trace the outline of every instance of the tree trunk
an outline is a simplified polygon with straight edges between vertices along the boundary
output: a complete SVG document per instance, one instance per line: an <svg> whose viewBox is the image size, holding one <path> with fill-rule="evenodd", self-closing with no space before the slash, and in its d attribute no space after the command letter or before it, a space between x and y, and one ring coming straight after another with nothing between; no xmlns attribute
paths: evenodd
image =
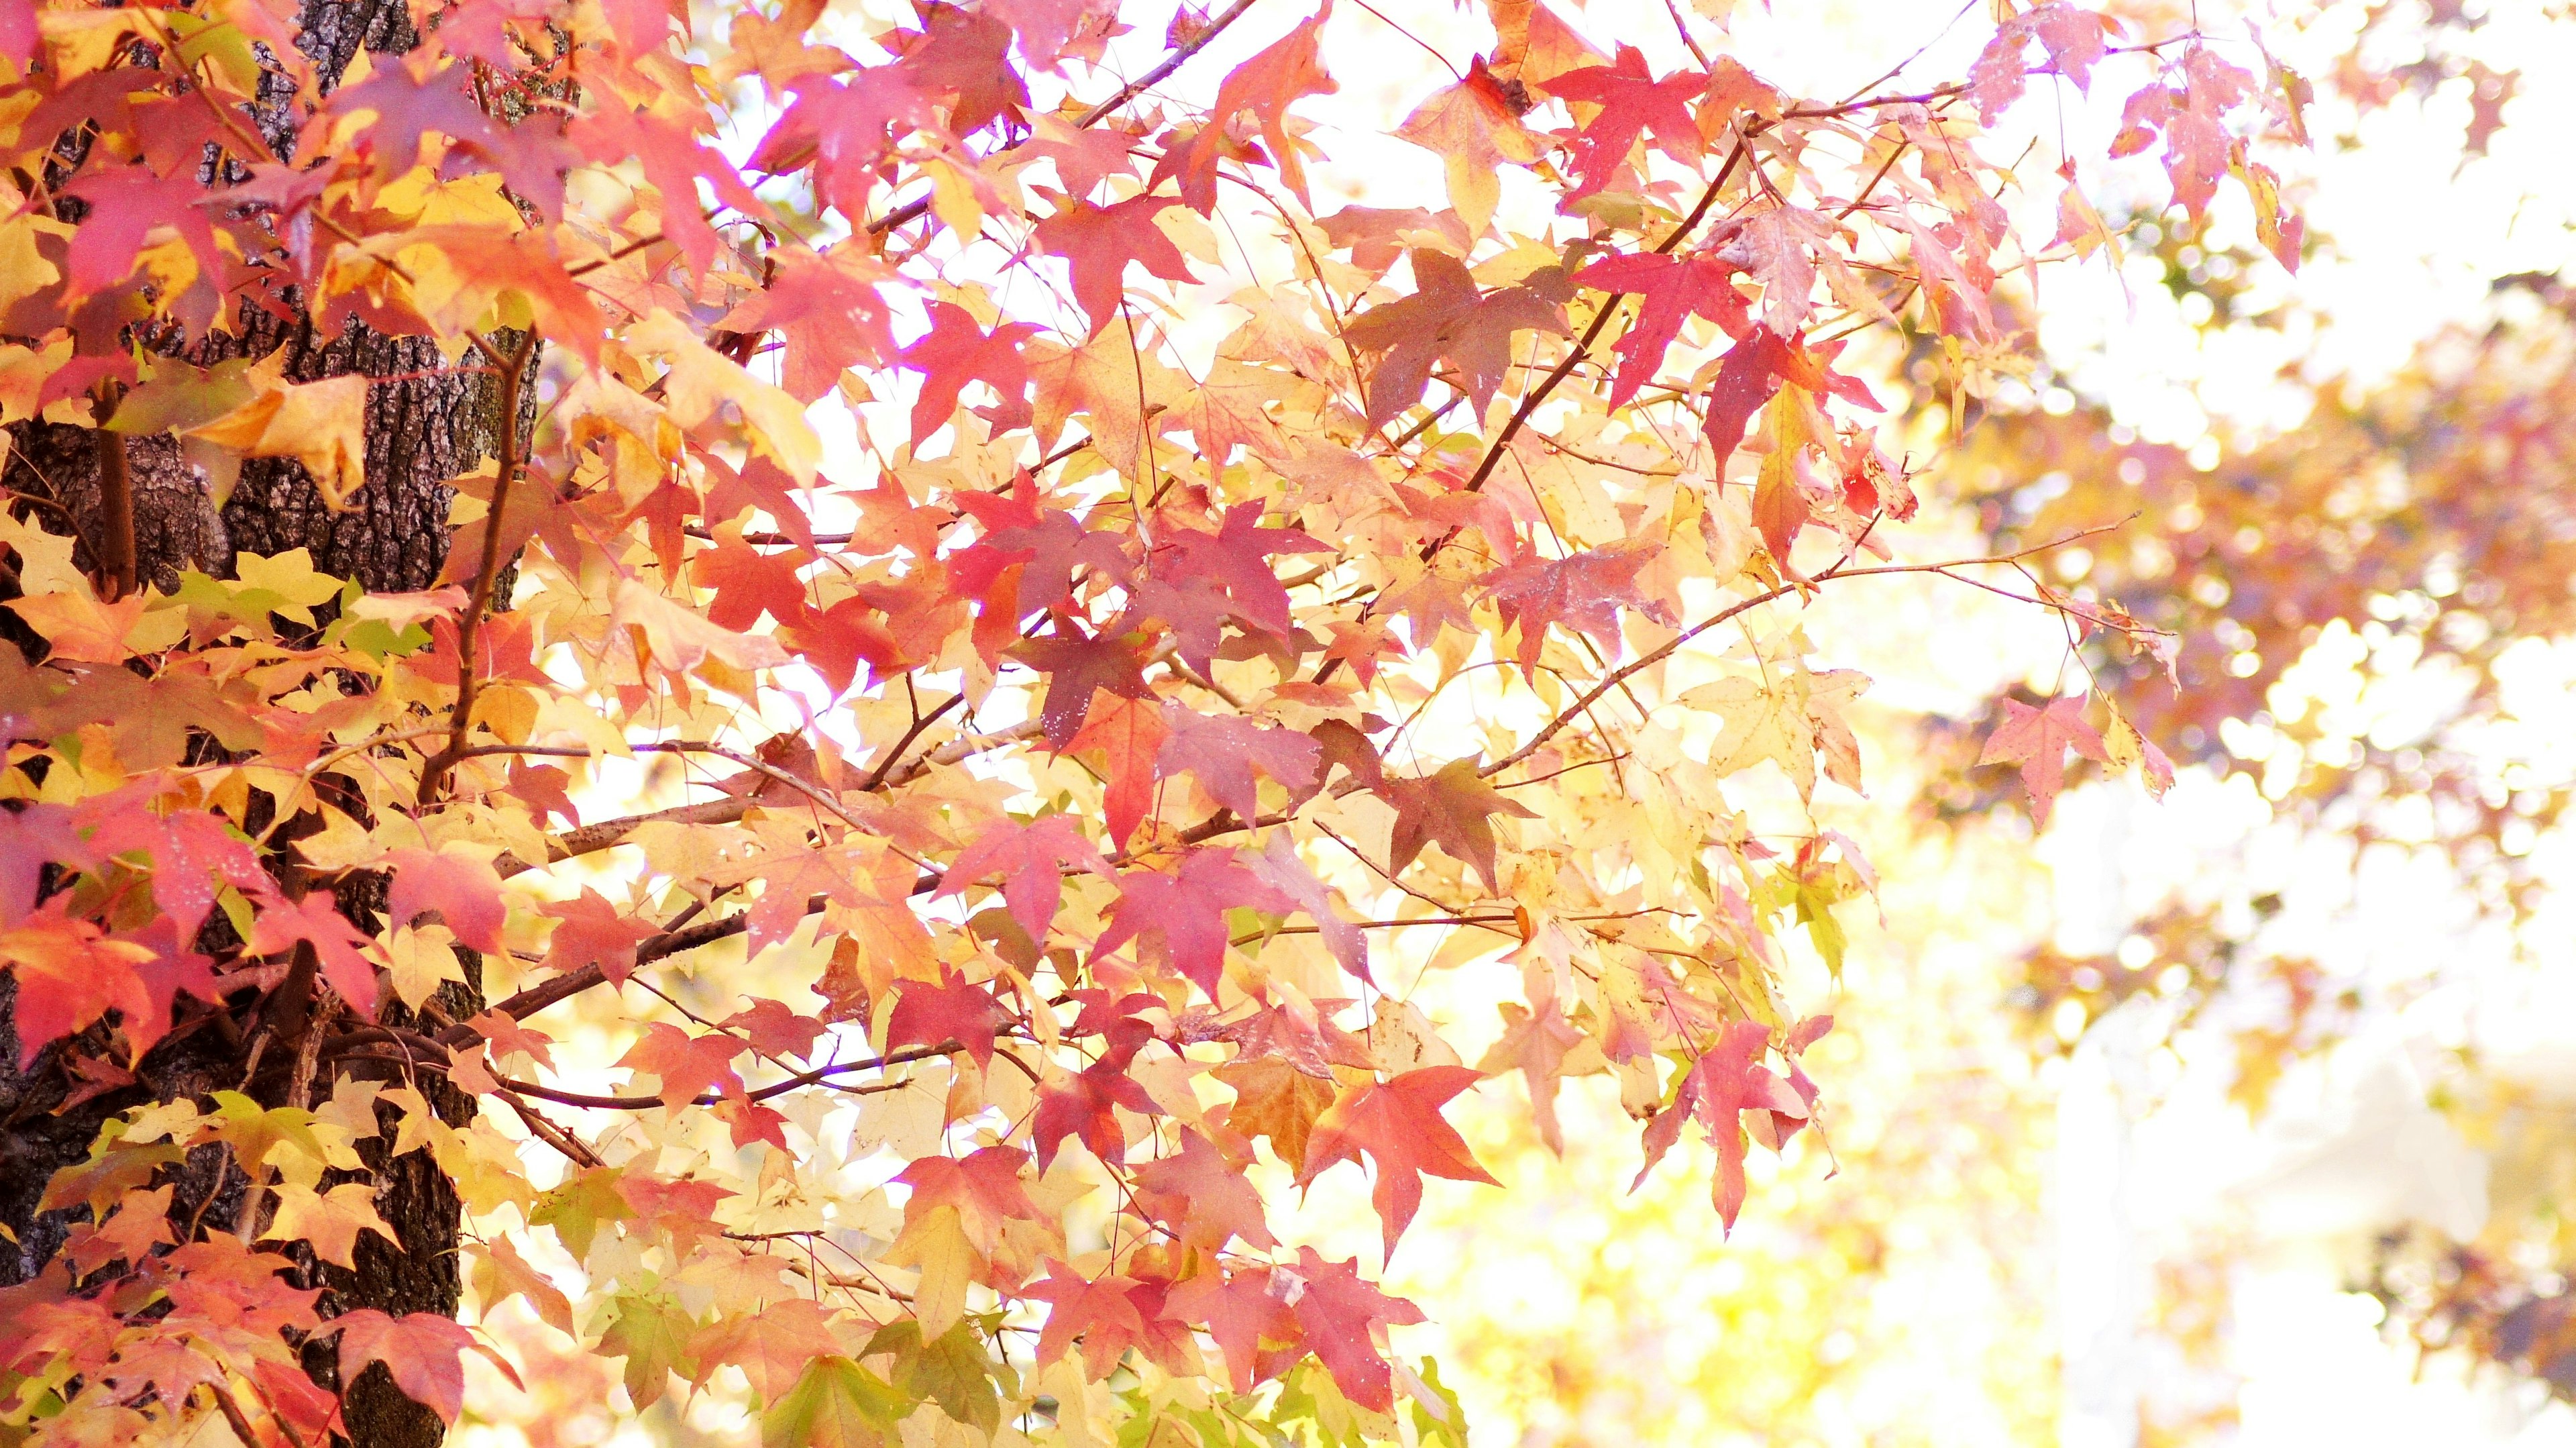
<svg viewBox="0 0 2576 1448"><path fill-rule="evenodd" d="M126 440L138 583L171 587L183 568L229 577L237 552L271 555L307 548L317 569L376 591L418 590L435 584L447 556L450 479L470 470L495 447L501 398L488 372L454 370L431 339L387 337L354 322L332 340L254 307L241 308L240 334L213 333L187 354L197 364L285 351L285 378L296 383L354 374L405 379L369 388L364 486L335 514L294 460L246 459L222 509L214 508L207 478L167 435ZM271 1105L285 1099L293 1048L281 1032L268 1046L246 1086L246 1043L258 1022L305 1015L303 1000L283 1000L297 977L262 1001L243 993L134 1063L137 1083L64 1110L74 1084L63 1043L49 1048L22 1071L13 1020L14 982L0 974L0 1223L18 1238L15 1252L0 1249L0 1286L33 1276L62 1244L70 1213L37 1218L33 1206L54 1170L83 1159L103 1120L150 1099L202 1098L210 1090L242 1088ZM358 1143L398 1249L369 1234L359 1239L353 1272L318 1263L297 1247L308 1285L326 1286L321 1311L455 1312L460 1298L458 1196L424 1150L388 1161L395 1113L380 1107L383 1139ZM42 422L13 425L2 486L61 505L44 523L81 537L81 560L93 567L107 508L97 435L88 429ZM339 77L359 49L400 53L416 41L404 0L304 0L298 44L325 77ZM344 1419L357 1448L436 1448L444 1432L436 1414L399 1393L380 1364L345 1386ZM220 1223L237 1213L243 1182L212 1146L186 1164L174 1205L182 1220L212 1192L218 1199L206 1219ZM357 874L338 886L338 907L364 929L378 928L385 879ZM282 85L262 109L259 128L282 158L290 155L296 120ZM463 951L469 983L445 987L435 1004L454 1020L482 1009L478 959ZM470 1115L473 1103L432 1072L415 1083L453 1125ZM307 1366L326 1386L337 1381L327 1344L307 1351ZM389 999L379 1013L388 1024L411 1024L410 1012ZM523 420L534 421L533 376L517 401ZM0 609L0 632L24 632ZM314 1082L313 1098L328 1098L333 1082Z"/></svg>

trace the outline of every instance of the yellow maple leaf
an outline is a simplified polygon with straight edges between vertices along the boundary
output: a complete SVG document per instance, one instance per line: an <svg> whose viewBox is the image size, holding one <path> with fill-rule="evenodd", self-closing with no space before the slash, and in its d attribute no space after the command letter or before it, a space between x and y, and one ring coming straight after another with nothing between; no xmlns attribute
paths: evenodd
<svg viewBox="0 0 2576 1448"><path fill-rule="evenodd" d="M242 407L192 431L193 436L249 457L290 457L303 465L330 510L344 510L347 498L364 484L364 417L369 379L358 374L302 384L286 383L263 389Z"/></svg>
<svg viewBox="0 0 2576 1448"><path fill-rule="evenodd" d="M274 1218L260 1240L303 1240L321 1259L345 1268L354 1268L354 1246L359 1233L370 1230L399 1247L393 1231L374 1208L374 1187L364 1182L349 1182L333 1187L326 1193L284 1182L275 1187L277 1202Z"/></svg>

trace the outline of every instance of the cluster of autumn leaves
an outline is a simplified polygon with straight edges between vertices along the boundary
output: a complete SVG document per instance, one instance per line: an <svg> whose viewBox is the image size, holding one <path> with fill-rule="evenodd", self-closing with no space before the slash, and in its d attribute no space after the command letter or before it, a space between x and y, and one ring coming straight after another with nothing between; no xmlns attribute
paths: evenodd
<svg viewBox="0 0 2576 1448"><path fill-rule="evenodd" d="M318 1443L347 1375L373 1362L451 1421L477 1334L434 1314L321 1313L319 1263L357 1269L392 1231L367 1164L425 1151L464 1203L479 1310L512 1300L622 1368L635 1406L738 1369L774 1445L1172 1432L1212 1443L1295 1427L1330 1440L1458 1433L1456 1403L1388 1346L1419 1309L1269 1224L1264 1191L1365 1169L1391 1255L1431 1178L1490 1181L1442 1110L1484 1074L1519 1071L1546 1133L1562 1077L1611 1073L1654 1161L1694 1126L1715 1146L1714 1204L1733 1224L1752 1146L1779 1151L1818 1109L1799 1056L1831 1023L1789 1004L1795 961L1841 962L1836 908L1871 880L1857 844L1809 821L1783 849L1745 800L1801 816L1822 775L1856 788L1855 673L1815 666L1793 608L1878 572L1915 497L1874 436L1855 334L1905 321L1970 361L2014 344L1991 294L2019 258L1969 113L2006 106L2036 68L2085 85L2114 27L2063 2L2012 18L1968 81L1915 94L1800 103L1725 59L1659 76L1635 47L1601 53L1543 4L1497 4L1497 46L1396 132L1445 158L1448 203L1311 214L1303 101L1330 92L1331 7L1298 20L1190 106L1187 61L1257 6L1175 20L1150 81L1093 95L1122 13L1108 0L983 0L862 37L805 0L685 36L660 0L428 6L419 41L316 74L288 6L209 1L12 12L0 116L18 177L0 233L0 417L178 434L196 458L292 457L334 509L362 490L370 378L290 383L272 359L196 365L197 345L255 311L437 340L455 365L538 387L537 421L456 486L446 574L426 591L369 590L292 551L124 591L36 500L0 518L27 644L0 652L0 932L22 1073L120 1108L42 1202L78 1224L0 1316L1 1419L51 1443L177 1439L211 1416L257 1443ZM2269 94L2192 44L2130 105L2130 150L2164 136L2183 203L2205 204L2210 122ZM1393 963L1455 965L1501 952L1526 985L1475 1069L1400 995ZM2046 809L2066 753L2154 768L2153 748L2067 699L2017 711L1992 744ZM1230 273L1242 322L1208 357L1179 346L1164 293ZM546 1010L617 1033L624 1090L569 1086ZM240 1088L163 1097L153 1062L222 1039ZM661 760L690 793L669 806L602 819L606 788ZM1550 190L1556 215L1504 219L1504 168ZM825 461L816 404L858 417L860 452ZM767 124L738 166L718 136L755 111ZM1229 263L1219 226L1267 228ZM2087 629L2126 621L2040 594Z"/></svg>

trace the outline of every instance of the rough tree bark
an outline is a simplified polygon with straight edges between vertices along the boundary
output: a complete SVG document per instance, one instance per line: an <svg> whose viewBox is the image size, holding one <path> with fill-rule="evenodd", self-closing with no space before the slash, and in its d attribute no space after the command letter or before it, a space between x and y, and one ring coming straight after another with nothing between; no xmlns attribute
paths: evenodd
<svg viewBox="0 0 2576 1448"><path fill-rule="evenodd" d="M135 579L171 587L182 568L229 576L235 555L309 549L317 568L375 591L423 589L437 581L448 552L449 481L489 455L499 431L499 385L488 371L453 368L429 339L382 336L355 322L333 339L255 308L241 308L241 332L212 334L185 352L195 364L284 352L287 380L303 382L353 374L404 379L369 388L364 486L333 513L298 463L285 459L246 459L225 505L214 508L206 476L168 435L126 439ZM64 1109L73 1089L67 1042L49 1048L23 1069L11 1017L15 985L0 975L0 1223L18 1238L15 1251L0 1247L0 1285L32 1277L63 1243L68 1214L33 1211L44 1184L57 1168L82 1159L103 1120L149 1099L199 1098L216 1089L244 1089L270 1105L285 1101L302 1033L332 1031L304 969L264 997L245 991L209 1010L183 1002L179 1028L136 1066L137 1083ZM308 1284L327 1287L321 1311L455 1312L460 1298L458 1197L424 1151L387 1161L394 1113L380 1107L384 1139L359 1144L398 1248L364 1235L349 1272L299 1256ZM99 568L111 504L101 473L112 461L92 429L43 422L13 425L0 486L57 504L40 515L46 526L81 538L80 561ZM416 40L404 0L304 0L299 44L324 76L340 76L359 49L400 53ZM399 1393L380 1364L344 1386L348 1439L361 1448L435 1448L444 1434L437 1416ZM201 1148L185 1168L174 1203L182 1219L212 1192L216 1222L238 1211L244 1183L216 1148ZM377 928L385 881L360 873L334 887L338 906L364 929ZM448 986L430 1005L455 1020L482 1009L478 959L465 952L468 984ZM273 150L290 157L295 121L280 93L255 118ZM472 1104L433 1073L415 1082L450 1121L460 1123ZM327 1345L306 1354L318 1381L335 1382ZM533 384L516 398L523 420L534 421ZM399 1001L386 1002L387 1023L411 1023ZM327 1076L310 1088L316 1100L333 1089ZM273 838L292 840L292 821Z"/></svg>

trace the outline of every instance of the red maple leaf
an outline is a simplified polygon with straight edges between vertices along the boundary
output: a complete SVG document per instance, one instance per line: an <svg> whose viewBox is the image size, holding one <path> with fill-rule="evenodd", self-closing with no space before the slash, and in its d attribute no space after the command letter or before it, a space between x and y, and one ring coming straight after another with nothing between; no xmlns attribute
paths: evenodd
<svg viewBox="0 0 2576 1448"><path fill-rule="evenodd" d="M376 967L359 951L371 941L338 912L332 894L317 890L295 900L274 899L255 919L249 948L255 955L280 954L300 942L314 947L323 976L360 1016L372 1017L377 997Z"/></svg>
<svg viewBox="0 0 2576 1448"><path fill-rule="evenodd" d="M1090 955L1095 962L1119 945L1149 932L1160 937L1171 963L1215 1000L1222 975L1224 954L1228 944L1225 911L1242 906L1284 914L1296 903L1237 860L1233 848L1191 850L1175 875L1147 869L1122 872L1119 877L1120 898Z"/></svg>
<svg viewBox="0 0 2576 1448"><path fill-rule="evenodd" d="M885 303L877 288L874 264L852 250L817 253L803 246L787 245L768 251L765 258L776 270L766 287L743 298L717 325L744 336L777 330L787 345L780 380L782 387L799 402L812 403L830 392L846 368L878 365L895 349Z"/></svg>
<svg viewBox="0 0 2576 1448"><path fill-rule="evenodd" d="M764 613L785 626L802 626L811 614L808 585L798 570L814 558L801 547L763 553L735 536L723 538L716 546L694 554L689 564L691 582L716 590L707 607L707 617L719 627L741 633L753 627Z"/></svg>
<svg viewBox="0 0 2576 1448"><path fill-rule="evenodd" d="M1748 302L1732 283L1732 269L1701 256L1680 257L1645 253L1607 258L1587 266L1572 278L1576 284L1614 293L1635 293L1645 298L1637 318L1615 345L1622 362L1607 402L1614 410L1627 404L1658 369L1686 317L1694 313L1715 322L1732 337L1743 337L1749 325Z"/></svg>
<svg viewBox="0 0 2576 1448"><path fill-rule="evenodd" d="M1656 545L1628 542L1548 561L1534 558L1494 570L1479 580L1507 626L1518 625L1519 638L1515 657L1532 681L1550 623L1577 630L1614 654L1620 643L1618 612L1624 606L1668 625L1672 620L1669 608L1636 592L1635 576L1659 551Z"/></svg>
<svg viewBox="0 0 2576 1448"><path fill-rule="evenodd" d="M1718 1044L1698 1058L1684 1077L1674 1103L1651 1119L1642 1137L1646 1160L1632 1186L1641 1183L1678 1137L1685 1121L1698 1120L1716 1150L1717 1164L1712 1183L1712 1203L1729 1233L1740 1212L1746 1193L1744 1166L1747 1149L1741 1114L1749 1110L1804 1114L1806 1107L1780 1077L1757 1064L1770 1039L1768 1029L1756 1022L1738 1021L1728 1025Z"/></svg>
<svg viewBox="0 0 2576 1448"><path fill-rule="evenodd" d="M987 333L961 305L934 299L926 303L931 329L896 356L896 363L924 374L919 394L910 412L910 436L917 447L950 419L965 385L973 380L988 384L998 396L997 405L977 411L997 434L1029 425L1033 417L1028 398L1030 378L1021 343L1043 330L1031 323L1003 321Z"/></svg>
<svg viewBox="0 0 2576 1448"><path fill-rule="evenodd" d="M988 1067L993 1056L995 1035L1008 1015L989 990L966 981L954 968L946 968L937 986L917 980L901 981L886 1036L887 1046L937 1047L951 1041L960 1043L980 1067Z"/></svg>
<svg viewBox="0 0 2576 1448"><path fill-rule="evenodd" d="M1422 1175L1499 1185L1477 1162L1466 1143L1441 1115L1440 1106L1482 1078L1481 1073L1461 1066L1432 1066L1404 1073L1387 1082L1348 1088L1315 1120L1299 1180L1304 1185L1335 1163L1367 1157L1374 1168L1372 1202L1383 1224L1387 1257L1419 1208Z"/></svg>
<svg viewBox="0 0 2576 1448"><path fill-rule="evenodd" d="M191 939L214 909L219 888L226 884L255 899L273 895L275 886L259 859L257 849L224 818L203 810L175 810L165 815L152 813L130 795L123 792L87 799L74 812L75 823L88 829L87 855L98 859L141 852L151 860L153 899Z"/></svg>
<svg viewBox="0 0 2576 1448"><path fill-rule="evenodd" d="M934 1155L914 1160L894 1179L912 1189L903 1209L906 1227L940 1205L956 1207L969 1239L980 1242L991 1241L1005 1220L1043 1221L1044 1215L1028 1195L1021 1174L1029 1155L1015 1148L997 1145L980 1148L960 1160Z"/></svg>
<svg viewBox="0 0 2576 1448"><path fill-rule="evenodd" d="M1653 79L1641 51L1622 44L1612 65L1589 67L1560 75L1545 83L1544 90L1559 100L1597 104L1601 109L1571 142L1571 169L1580 181L1561 203L1568 207L1602 189L1626 160L1641 134L1651 131L1659 148L1685 164L1700 159L1705 144L1689 105L1709 88L1709 76L1685 71L1659 81Z"/></svg>
<svg viewBox="0 0 2576 1448"><path fill-rule="evenodd" d="M2110 23L2105 16L2059 0L2048 0L2028 11L2006 19L1968 72L1969 96L1988 125L2023 92L2031 66L2025 56L2032 41L2038 41L2047 58L2035 69L2064 76L2082 92L2088 87L2091 67L2105 56L2105 39Z"/></svg>
<svg viewBox="0 0 2576 1448"><path fill-rule="evenodd" d="M821 1020L793 1011L778 1000L756 999L749 1007L735 1013L718 1024L723 1030L740 1034L758 1051L774 1057L804 1057L824 1031Z"/></svg>
<svg viewBox="0 0 2576 1448"><path fill-rule="evenodd" d="M568 973L596 964L612 985L622 985L636 965L636 946L659 932L651 923L626 916L595 890L586 885L578 898L540 906L539 914L558 919L541 966Z"/></svg>
<svg viewBox="0 0 2576 1448"><path fill-rule="evenodd" d="M1216 198L1218 162L1228 154L1227 131L1236 114L1253 111L1279 177L1310 211L1303 168L1287 126L1286 109L1303 96L1332 93L1339 88L1320 63L1320 30L1331 9L1329 4L1229 73L1200 127L1187 141L1169 148L1154 172L1153 181L1176 176L1183 202L1204 214L1212 213Z"/></svg>
<svg viewBox="0 0 2576 1448"><path fill-rule="evenodd" d="M1278 637L1287 637L1292 627L1290 598L1267 561L1274 556L1332 551L1329 546L1296 527L1267 528L1260 525L1265 509L1261 503L1245 503L1229 508L1217 533L1177 527L1160 530L1148 564L1155 579L1179 585L1204 578L1222 587L1232 613L1246 623Z"/></svg>
<svg viewBox="0 0 2576 1448"><path fill-rule="evenodd" d="M1313 918L1323 941L1340 964L1363 981L1373 983L1367 964L1367 952L1362 929L1336 914L1331 890L1308 867L1285 832L1272 832L1261 854L1249 857L1248 864L1255 874Z"/></svg>
<svg viewBox="0 0 2576 1448"><path fill-rule="evenodd" d="M1712 447L1712 466L1721 472L1742 442L1754 416L1778 389L1780 378L1788 365L1790 348L1769 329L1756 323L1722 358L1703 414L1703 429Z"/></svg>
<svg viewBox="0 0 2576 1448"><path fill-rule="evenodd" d="M38 886L49 864L87 862L89 853L82 844L70 811L61 804L31 803L13 811L0 810L0 926L11 925L36 906Z"/></svg>
<svg viewBox="0 0 2576 1448"><path fill-rule="evenodd" d="M1121 636L1087 637L1077 625L1069 623L1057 634L1022 641L1008 650L1010 656L1049 677L1048 689L1039 712L1045 736L1059 751L1066 747L1080 727L1096 689L1131 699L1146 700L1154 694L1142 676L1144 657L1138 648Z"/></svg>
<svg viewBox="0 0 2576 1448"><path fill-rule="evenodd" d="M1070 815L1046 815L1024 825L1007 819L991 827L959 856L944 875L936 895L960 894L969 885L997 871L1004 874L1003 895L1011 914L1034 941L1044 941L1061 900L1063 868L1071 866L1106 875L1106 865Z"/></svg>
<svg viewBox="0 0 2576 1448"><path fill-rule="evenodd" d="M648 1023L641 1038L614 1064L640 1074L650 1074L660 1079L659 1098L668 1106L686 1105L714 1087L737 1092L742 1086L730 1063L747 1048L740 1038L721 1032L694 1037L666 1022Z"/></svg>
<svg viewBox="0 0 2576 1448"><path fill-rule="evenodd" d="M1052 1304L1037 1346L1037 1362L1042 1366L1057 1360L1079 1336L1086 1369L1095 1380L1106 1376L1147 1328L1130 1295L1139 1284L1134 1278L1110 1274L1096 1280L1085 1279L1063 1262L1049 1258L1047 1277L1023 1286L1016 1295Z"/></svg>
<svg viewBox="0 0 2576 1448"><path fill-rule="evenodd" d="M2065 750L2071 745L2081 757L2108 764L2108 754L2101 736L2082 718L2083 697L2055 698L2038 710L2010 698L2003 701L2007 719L1988 738L1978 763L2018 762L2037 826L2044 827L2063 781Z"/></svg>
<svg viewBox="0 0 2576 1448"><path fill-rule="evenodd" d="M722 243L699 204L697 182L706 181L719 201L752 221L775 220L767 206L757 198L728 160L704 144L697 132L671 115L614 101L590 106L568 128L566 137L590 159L608 166L634 162L662 197L661 224L663 234L679 251L693 274L704 275L713 264Z"/></svg>
<svg viewBox="0 0 2576 1448"><path fill-rule="evenodd" d="M1411 1301L1387 1295L1359 1275L1355 1258L1330 1263L1309 1247L1300 1246L1295 1274L1302 1284L1294 1309L1309 1348L1331 1373L1338 1388L1353 1402L1378 1413L1393 1411L1391 1371L1384 1358L1386 1326L1423 1322L1423 1314Z"/></svg>
<svg viewBox="0 0 2576 1448"><path fill-rule="evenodd" d="M163 179L141 166L120 166L84 171L62 189L88 204L89 210L69 242L63 299L67 304L125 281L150 231L159 226L174 226L208 276L224 276L226 268L203 203L207 193L191 173Z"/></svg>
<svg viewBox="0 0 2576 1448"><path fill-rule="evenodd" d="M130 1023L145 1019L152 1001L135 966L150 952L130 943L107 939L95 922L65 914L59 898L0 932L0 962L16 981L15 1025L23 1069L50 1042L88 1027L110 1010L121 1011Z"/></svg>
<svg viewBox="0 0 2576 1448"><path fill-rule="evenodd" d="M1291 1346L1300 1343L1300 1330L1294 1313L1278 1292L1282 1284L1268 1265L1237 1264L1222 1267L1212 1260L1201 1274L1178 1284L1166 1295L1165 1310L1179 1319L1204 1326L1222 1352L1235 1392L1247 1395L1266 1372L1264 1364L1277 1362L1278 1355L1263 1353L1262 1342Z"/></svg>
<svg viewBox="0 0 2576 1448"><path fill-rule="evenodd" d="M1156 780L1155 763L1168 733L1161 711L1148 701L1122 698L1106 691L1095 691L1084 727L1064 746L1067 753L1100 752L1105 776L1104 811L1112 843L1123 850L1151 809Z"/></svg>
<svg viewBox="0 0 2576 1448"><path fill-rule="evenodd" d="M1211 797L1248 825L1259 818L1255 767L1286 788L1294 799L1309 795L1317 783L1321 749L1310 736L1287 729L1261 726L1239 716L1201 714L1168 700L1162 709L1167 736L1156 758L1155 772L1166 779L1183 772L1193 773Z"/></svg>
<svg viewBox="0 0 2576 1448"><path fill-rule="evenodd" d="M786 87L796 97L765 134L747 164L754 169L781 176L812 166L815 189L821 202L839 210L852 225L864 225L868 218L868 199L879 179L878 170L900 135L939 128L932 96L897 64L857 69L845 79L823 74L800 76Z"/></svg>
<svg viewBox="0 0 2576 1448"><path fill-rule="evenodd" d="M393 874L386 914L391 925L409 925L421 914L435 912L461 945L488 954L503 951L502 930L506 916L500 878L489 862L460 854L408 848L392 851L387 860Z"/></svg>
<svg viewBox="0 0 2576 1448"><path fill-rule="evenodd" d="M1021 110L1030 100L1024 81L1007 61L1013 31L999 16L943 4L922 7L923 31L891 33L885 41L902 51L902 67L908 79L923 91L951 96L947 125L958 136L969 135L998 119L1023 120Z"/></svg>
<svg viewBox="0 0 2576 1448"><path fill-rule="evenodd" d="M461 1356L467 1349L479 1350L507 1372L507 1364L477 1343L467 1328L435 1312L417 1312L394 1317L373 1309L357 1309L333 1318L324 1330L339 1333L338 1360L342 1382L350 1381L369 1364L382 1362L403 1394L433 1409L444 1422L453 1424L462 1406L464 1388Z"/></svg>
<svg viewBox="0 0 2576 1448"><path fill-rule="evenodd" d="M1275 1245L1264 1216L1260 1192L1244 1174L1245 1162L1232 1158L1204 1133L1183 1129L1178 1151L1137 1167L1132 1178L1139 1201L1155 1219L1169 1226L1182 1241L1214 1253L1236 1236L1249 1246L1266 1251Z"/></svg>
<svg viewBox="0 0 2576 1448"><path fill-rule="evenodd" d="M1095 336L1124 308L1125 274L1130 263L1143 265L1149 273L1165 280L1186 283L1195 279L1184 257L1153 219L1163 210L1178 203L1171 198L1139 195L1103 208L1069 198L1062 208L1036 225L1031 238L1039 250L1067 261L1073 295L1091 322L1090 334Z"/></svg>
<svg viewBox="0 0 2576 1448"><path fill-rule="evenodd" d="M1125 1072L1136 1048L1131 1044L1122 1051L1113 1051L1088 1068L1041 1086L1031 1122L1031 1138L1041 1171L1051 1163L1066 1136L1076 1136L1101 1161L1115 1168L1123 1163L1126 1141L1114 1109L1123 1108L1138 1115L1157 1116L1165 1113L1143 1086Z"/></svg>

